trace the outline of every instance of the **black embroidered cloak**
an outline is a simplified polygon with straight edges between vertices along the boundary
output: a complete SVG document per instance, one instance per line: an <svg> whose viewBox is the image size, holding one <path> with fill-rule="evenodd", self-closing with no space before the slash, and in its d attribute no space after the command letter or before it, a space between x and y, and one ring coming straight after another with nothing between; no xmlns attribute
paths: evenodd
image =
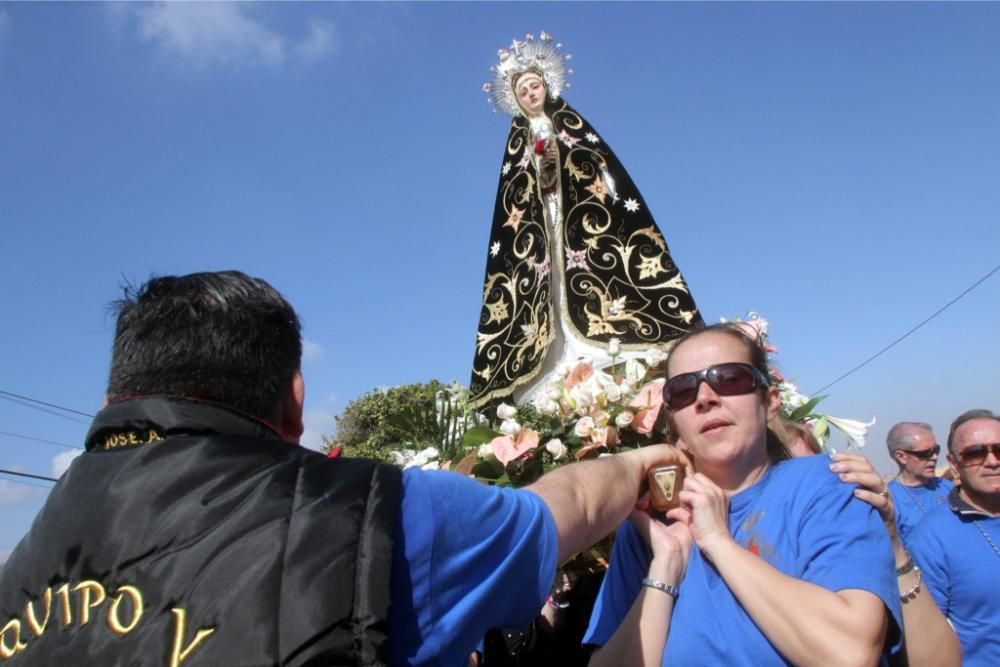
<svg viewBox="0 0 1000 667"><path fill-rule="evenodd" d="M688 289L646 204L624 167L588 122L561 98L547 100L545 111L551 121L559 151L558 192L563 225L555 243L550 243L550 228L546 226L543 200L533 155L535 147L527 117L514 117L505 147L490 236L483 295L470 388L473 408L501 400L536 377L561 318L568 320L570 334L602 347L612 338L619 338L623 349L647 349L656 344L668 343L703 321ZM562 303L552 303L551 271L563 275Z"/></svg>

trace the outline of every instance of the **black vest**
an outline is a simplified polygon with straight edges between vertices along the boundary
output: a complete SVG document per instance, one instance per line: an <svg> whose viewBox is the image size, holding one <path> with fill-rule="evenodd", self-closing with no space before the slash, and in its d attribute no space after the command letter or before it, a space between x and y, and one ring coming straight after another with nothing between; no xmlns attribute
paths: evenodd
<svg viewBox="0 0 1000 667"><path fill-rule="evenodd" d="M32 527L0 571L0 665L144 665L159 667L385 664L393 528L402 492L399 469L365 460L335 459L286 443L265 424L216 404L155 396L113 404L98 414L87 438L87 448L56 485Z"/></svg>

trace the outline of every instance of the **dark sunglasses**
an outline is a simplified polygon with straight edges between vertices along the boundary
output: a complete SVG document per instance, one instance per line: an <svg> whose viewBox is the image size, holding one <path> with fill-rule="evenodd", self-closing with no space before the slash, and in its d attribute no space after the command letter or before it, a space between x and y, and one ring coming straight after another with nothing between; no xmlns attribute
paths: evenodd
<svg viewBox="0 0 1000 667"><path fill-rule="evenodd" d="M940 451L940 445L935 445L933 448L924 450L906 450L904 449L900 450L910 455L922 460L929 460L938 455Z"/></svg>
<svg viewBox="0 0 1000 667"><path fill-rule="evenodd" d="M986 460L990 451L996 459L1000 460L1000 443L992 443L990 444L977 444L966 447L963 451L958 454L958 458L963 467L973 467L982 465Z"/></svg>
<svg viewBox="0 0 1000 667"><path fill-rule="evenodd" d="M730 396L747 394L762 386L769 386L770 382L764 373L750 364L731 362L714 365L696 372L680 374L668 380L663 389L664 402L674 411L680 410L694 403L697 399L700 383L707 382L714 392L721 396Z"/></svg>

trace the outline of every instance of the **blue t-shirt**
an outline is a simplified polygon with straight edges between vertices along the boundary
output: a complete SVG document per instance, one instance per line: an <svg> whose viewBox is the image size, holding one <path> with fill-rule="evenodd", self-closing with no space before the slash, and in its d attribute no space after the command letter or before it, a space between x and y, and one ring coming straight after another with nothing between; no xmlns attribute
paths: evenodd
<svg viewBox="0 0 1000 667"><path fill-rule="evenodd" d="M1000 549L1000 519L973 511L960 514L947 504L931 509L911 535L908 548L921 570L924 583L939 608L952 624L961 643L964 667L1000 665L1000 579L996 572L1000 557L983 533Z"/></svg>
<svg viewBox="0 0 1000 667"><path fill-rule="evenodd" d="M873 507L853 497L853 486L841 482L828 468L831 460L824 455L792 459L772 466L761 481L730 498L729 527L736 541L783 573L835 591L860 588L881 597L896 623L890 624L890 645L898 643L901 612L889 536ZM747 665L780 664L786 662L738 602L716 569L694 545L672 614L662 665ZM628 522L617 533L610 568L598 597L584 643L604 645L621 624L639 593L650 559L647 545Z"/></svg>
<svg viewBox="0 0 1000 667"><path fill-rule="evenodd" d="M559 543L552 515L542 499L530 492L491 487L454 473L410 469L403 472L403 495L394 538L389 619L389 648L391 665L463 665L488 628L495 626L516 627L527 625L540 612L554 579Z"/></svg>
<svg viewBox="0 0 1000 667"><path fill-rule="evenodd" d="M897 530L902 542L906 545L910 535L915 527L923 518L927 512L938 506L946 503L948 494L954 485L948 479L934 478L925 486L912 487L901 484L897 478L889 483L888 488L892 496L895 509Z"/></svg>

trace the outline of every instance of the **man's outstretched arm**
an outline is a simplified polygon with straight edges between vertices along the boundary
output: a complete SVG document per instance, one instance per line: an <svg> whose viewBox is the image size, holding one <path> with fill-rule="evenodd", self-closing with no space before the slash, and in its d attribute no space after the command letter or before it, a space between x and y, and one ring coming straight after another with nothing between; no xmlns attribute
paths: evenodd
<svg viewBox="0 0 1000 667"><path fill-rule="evenodd" d="M680 449L666 445L645 447L615 455L563 466L543 476L526 489L542 498L553 515L559 540L559 563L591 546L610 533L629 516L642 489L647 471L656 466L678 464L689 468L688 473L693 474L687 459Z"/></svg>

